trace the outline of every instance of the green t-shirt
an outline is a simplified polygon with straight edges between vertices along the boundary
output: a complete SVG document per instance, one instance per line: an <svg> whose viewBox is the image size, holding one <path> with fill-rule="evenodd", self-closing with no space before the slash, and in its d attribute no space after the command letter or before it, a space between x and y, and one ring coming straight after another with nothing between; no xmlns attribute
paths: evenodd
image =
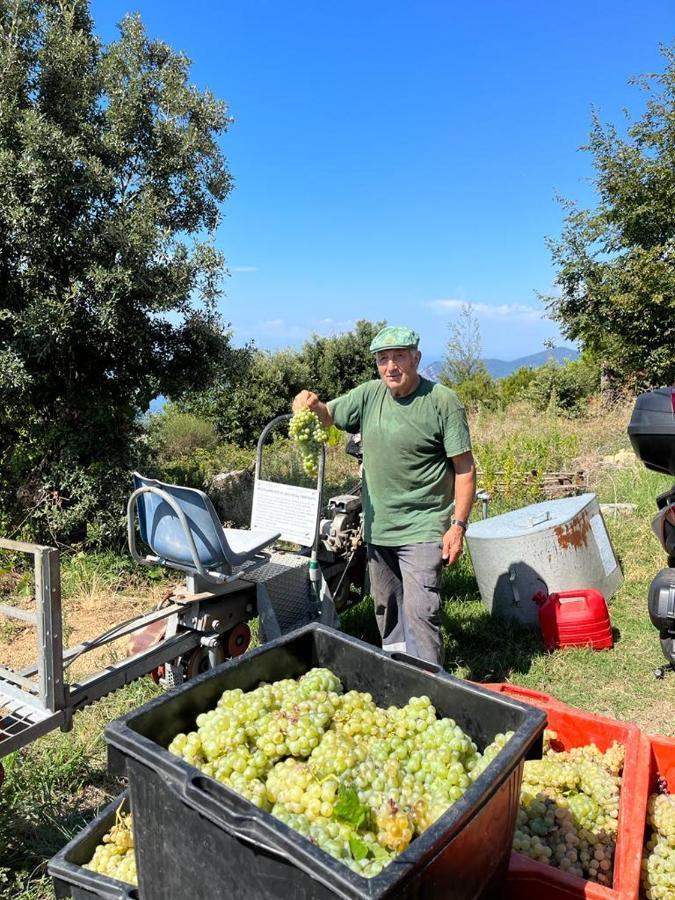
<svg viewBox="0 0 675 900"><path fill-rule="evenodd" d="M327 404L336 427L351 433L360 432L363 452L363 500L365 541L389 547L438 540L449 526L450 505L454 497L454 469L448 458L470 450L471 446L465 410L454 391L421 377L417 390L402 398L394 398L381 380L364 383Z"/></svg>

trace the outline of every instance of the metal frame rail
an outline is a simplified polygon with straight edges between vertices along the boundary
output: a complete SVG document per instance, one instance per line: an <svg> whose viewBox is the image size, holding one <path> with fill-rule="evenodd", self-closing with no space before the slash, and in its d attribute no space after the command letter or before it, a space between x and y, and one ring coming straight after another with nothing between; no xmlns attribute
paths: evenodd
<svg viewBox="0 0 675 900"><path fill-rule="evenodd" d="M0 551L30 554L34 559L35 587L35 613L0 604L0 614L35 626L37 631L37 661L18 672L0 665L0 759L58 727L65 731L72 727L72 715L76 711L146 674L162 663L186 653L200 644L204 635L199 631L188 629L134 655L111 663L101 670L72 683L66 682L65 673L69 665L84 654L185 609L186 603L171 603L160 609L134 618L118 625L101 635L64 651L63 644L59 554L55 548L0 538Z"/></svg>

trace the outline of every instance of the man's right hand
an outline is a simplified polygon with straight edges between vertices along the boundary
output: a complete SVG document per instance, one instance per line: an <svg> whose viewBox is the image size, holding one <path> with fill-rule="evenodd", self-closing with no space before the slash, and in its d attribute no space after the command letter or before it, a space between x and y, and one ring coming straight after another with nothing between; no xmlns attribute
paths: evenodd
<svg viewBox="0 0 675 900"><path fill-rule="evenodd" d="M303 409L309 409L314 412L317 412L317 408L320 403L318 395L312 391L306 390L302 390L297 394L292 403L292 407L293 413Z"/></svg>
<svg viewBox="0 0 675 900"><path fill-rule="evenodd" d="M329 427L332 423L332 417L327 405L321 401L316 393L308 390L303 390L297 394L292 403L292 410L294 413L304 409L308 409L316 414L324 427Z"/></svg>

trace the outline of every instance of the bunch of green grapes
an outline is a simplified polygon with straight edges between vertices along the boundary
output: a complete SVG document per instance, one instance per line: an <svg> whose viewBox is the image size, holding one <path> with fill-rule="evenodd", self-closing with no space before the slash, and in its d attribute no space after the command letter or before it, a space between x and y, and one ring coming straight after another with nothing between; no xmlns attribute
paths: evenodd
<svg viewBox="0 0 675 900"><path fill-rule="evenodd" d="M289 435L298 445L302 457L304 470L309 477L314 478L318 477L319 457L323 444L335 445L339 439L339 430L334 426L324 427L315 413L308 409L303 409L294 413L289 425Z"/></svg>
<svg viewBox="0 0 675 900"><path fill-rule="evenodd" d="M298 679L284 679L249 691L233 690L224 692L214 709L198 715L194 732L176 735L168 749L249 799L366 878L375 876L457 801L512 736L499 734L482 754L452 718L440 718L428 697L413 697L402 707L379 708L370 694L353 690L344 693L339 679L327 668L314 668Z"/></svg>
<svg viewBox="0 0 675 900"><path fill-rule="evenodd" d="M592 744L557 752L548 746L542 759L525 762L519 810L513 844L514 849L540 861L606 886L611 886L618 825L620 788L624 749L617 741L604 753Z"/></svg>
<svg viewBox="0 0 675 900"><path fill-rule="evenodd" d="M115 825L103 836L102 841L95 849L94 854L89 863L85 864L85 868L106 876L125 882L134 886L138 885L131 813L123 814L121 804L116 813Z"/></svg>
<svg viewBox="0 0 675 900"><path fill-rule="evenodd" d="M643 850L641 879L644 896L649 900L669 900L675 896L675 795L663 793L651 795L648 800L647 821L651 831Z"/></svg>

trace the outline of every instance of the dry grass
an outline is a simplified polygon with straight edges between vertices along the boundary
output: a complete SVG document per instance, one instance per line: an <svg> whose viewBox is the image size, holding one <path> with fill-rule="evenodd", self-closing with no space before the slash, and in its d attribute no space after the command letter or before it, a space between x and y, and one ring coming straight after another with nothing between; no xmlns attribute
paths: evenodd
<svg viewBox="0 0 675 900"><path fill-rule="evenodd" d="M94 570L88 578L83 571L75 578L67 571L67 561L62 600L62 614L64 645L70 647L91 640L112 626L154 609L167 591L167 581L154 582L112 573L113 577L105 578ZM3 665L18 671L36 661L38 656L36 628L20 621L3 618L0 624L0 659ZM68 669L67 680L72 682L128 654L130 637L124 637L80 656ZM13 606L32 612L36 609L32 590L10 598Z"/></svg>
<svg viewBox="0 0 675 900"><path fill-rule="evenodd" d="M502 441L509 438L530 435L545 437L553 430L566 435L573 435L578 439L581 452L579 458L580 466L592 464L623 449L630 449L626 428L633 402L628 400L605 407L596 399L589 406L586 416L582 418L568 418L537 411L529 404L524 402L513 404L505 410L496 412L481 410L473 415L470 422L472 434L482 442Z"/></svg>

